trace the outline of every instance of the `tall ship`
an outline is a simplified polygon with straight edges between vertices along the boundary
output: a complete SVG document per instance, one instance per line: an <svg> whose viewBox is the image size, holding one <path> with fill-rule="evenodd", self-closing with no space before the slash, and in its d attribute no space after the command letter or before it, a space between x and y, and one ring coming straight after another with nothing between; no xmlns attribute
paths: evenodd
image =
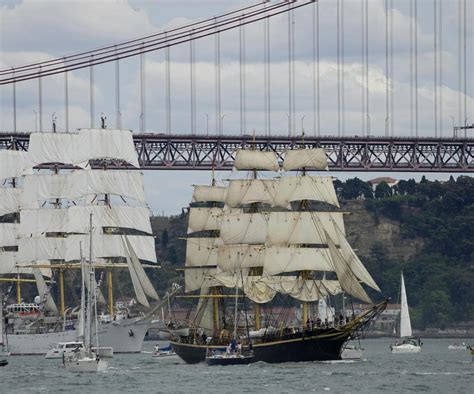
<svg viewBox="0 0 474 394"><path fill-rule="evenodd" d="M205 361L206 353L227 347L233 336L231 331L238 331L242 348L253 350L253 362L261 361L273 363L340 359L344 344L359 335L387 305L387 299L374 303L367 293L366 288L378 295L379 288L346 239L344 222L331 175L309 175L309 171L327 171L327 162L324 150L313 148L286 151L281 169L276 153L272 152L240 149L236 151L234 166L236 171L247 171L247 177L229 180L226 185L195 186L189 216L185 271L185 291L189 293L190 300L198 299L195 311L189 321L189 335L174 335L171 342L173 349L187 364ZM334 314L330 317L318 315L318 304L322 302L336 305L345 295L369 303L370 308L357 315L338 314L333 306L324 309ZM226 307L226 299L231 305L237 296L240 301L238 309L241 313L232 317L232 308ZM291 319L284 315L296 309L296 318Z"/></svg>
<svg viewBox="0 0 474 394"><path fill-rule="evenodd" d="M16 287L10 286L7 296L16 293L16 303L5 305L6 329L11 354L45 354L50 347L60 342L77 340L79 323L79 298L74 290L79 290L80 261L92 250L94 268L99 273L97 288L106 287L106 298L100 289L97 295L100 310L98 333L101 345L113 348L118 353L140 352L151 318L127 309L117 310L114 300L114 288L120 288L120 283L112 281L117 270L128 270L133 286L135 299L146 308L150 308L149 300L159 300L158 296L144 269L144 263L156 267L155 244L144 192L143 179L134 145L131 131L108 129L82 129L74 133L31 133L28 153L22 152L24 158L20 176L17 171L15 182L9 174L8 192L16 199L9 208L1 207L11 222L7 228L2 224L0 271L16 282ZM37 296L25 302L22 295L22 286L31 281L36 283ZM13 152L0 151L2 165ZM92 234L89 238L89 218L92 214ZM111 164L120 169L109 169ZM5 249L5 240L11 240ZM10 201L2 199L0 205ZM66 292L66 280L70 291Z"/></svg>

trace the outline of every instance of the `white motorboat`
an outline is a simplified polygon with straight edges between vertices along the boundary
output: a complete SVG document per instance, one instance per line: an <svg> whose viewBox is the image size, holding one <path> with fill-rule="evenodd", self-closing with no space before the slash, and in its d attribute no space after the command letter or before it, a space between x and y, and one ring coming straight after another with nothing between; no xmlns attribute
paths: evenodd
<svg viewBox="0 0 474 394"><path fill-rule="evenodd" d="M157 345L154 350L152 356L154 358L164 358L173 359L173 358L177 359L179 358L176 354L172 349L170 345L166 347L161 348Z"/></svg>
<svg viewBox="0 0 474 394"><path fill-rule="evenodd" d="M79 352L68 354L64 359L64 363L65 367L68 372L80 373L85 372L102 372L106 371L108 364L93 352L92 351L88 352L85 348L78 351Z"/></svg>
<svg viewBox="0 0 474 394"><path fill-rule="evenodd" d="M421 351L422 344L420 338L416 339L412 337L412 331L405 286L403 273L402 271L401 278L401 302L400 325L400 339L396 343L391 345L390 347L392 354L411 353L417 353Z"/></svg>
<svg viewBox="0 0 474 394"><path fill-rule="evenodd" d="M360 347L352 345L345 345L341 353L341 359L346 360L361 360L362 358L363 353L363 349Z"/></svg>
<svg viewBox="0 0 474 394"><path fill-rule="evenodd" d="M58 359L63 358L63 353L65 356L76 351L85 348L82 342L73 341L75 342L61 342L59 343L48 351L45 357L47 359ZM92 347L92 349L99 357L106 358L113 358L113 347Z"/></svg>
<svg viewBox="0 0 474 394"><path fill-rule="evenodd" d="M462 344L454 343L453 345L449 345L448 348L448 350L464 350L469 349L469 346L464 342L460 343Z"/></svg>

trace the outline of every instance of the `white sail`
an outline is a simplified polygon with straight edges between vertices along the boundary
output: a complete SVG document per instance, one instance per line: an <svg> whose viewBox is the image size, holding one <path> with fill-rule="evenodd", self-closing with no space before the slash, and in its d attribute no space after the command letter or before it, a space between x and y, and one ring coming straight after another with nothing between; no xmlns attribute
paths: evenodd
<svg viewBox="0 0 474 394"><path fill-rule="evenodd" d="M324 229L319 228L313 219L310 212L271 212L269 215L267 242L269 245L302 244L325 244L325 238Z"/></svg>
<svg viewBox="0 0 474 394"><path fill-rule="evenodd" d="M218 252L217 248L219 243L219 240L215 238L187 238L186 257L186 261L185 265L188 267L203 266L212 266L216 267L217 263L217 258Z"/></svg>
<svg viewBox="0 0 474 394"><path fill-rule="evenodd" d="M214 328L213 315L213 302L212 298L204 297L210 294L210 288L201 288L200 293L201 298L199 299L196 311L196 316L194 320L194 324L202 329L212 332Z"/></svg>
<svg viewBox="0 0 474 394"><path fill-rule="evenodd" d="M193 202L225 202L227 198L227 187L217 186L195 185L193 193Z"/></svg>
<svg viewBox="0 0 474 394"><path fill-rule="evenodd" d="M334 269L329 252L327 248L311 248L292 246L285 247L279 246L270 246L266 248L264 262L264 273L268 275L275 275L285 272L304 271L302 270L315 271L334 271Z"/></svg>
<svg viewBox="0 0 474 394"><path fill-rule="evenodd" d="M185 291L188 292L194 291L203 288L207 288L217 286L221 284L214 278L216 273L216 268L212 267L205 267L203 268L191 268L185 269Z"/></svg>
<svg viewBox="0 0 474 394"><path fill-rule="evenodd" d="M215 275L215 279L218 284L229 288L233 288L237 287L243 290L247 298L256 303L262 304L270 302L275 296L277 292L267 285L267 283L263 280L261 276L243 276L243 282L240 274L236 273L236 276Z"/></svg>
<svg viewBox="0 0 474 394"><path fill-rule="evenodd" d="M200 208L196 208L192 207L194 208L190 208L189 214L188 227L188 234L194 232L202 231L207 230L216 230L220 229L220 225L222 218L222 208L205 208L207 207Z"/></svg>
<svg viewBox="0 0 474 394"><path fill-rule="evenodd" d="M58 310L50 293L49 294L49 289L42 275L40 270L37 268L33 268L33 273L35 277L37 287L39 295L41 299L44 304L46 310L53 313L58 314Z"/></svg>
<svg viewBox="0 0 474 394"><path fill-rule="evenodd" d="M347 262L345 260L343 256L336 246L332 240L328 235L327 239L330 251L332 258L334 269L343 290L349 294L363 301L371 304L372 302L370 298L359 282L357 277L355 276Z"/></svg>
<svg viewBox="0 0 474 394"><path fill-rule="evenodd" d="M6 215L12 213L18 212L20 208L21 189L15 188L0 188L0 216Z"/></svg>
<svg viewBox="0 0 474 394"><path fill-rule="evenodd" d="M137 301L142 305L148 308L150 307L144 291L134 265L131 260L130 256L127 256L126 259L129 271Z"/></svg>
<svg viewBox="0 0 474 394"><path fill-rule="evenodd" d="M279 171L279 166L277 156L275 152L271 152L251 150L238 149L235 154L234 168L237 170L258 170Z"/></svg>
<svg viewBox="0 0 474 394"><path fill-rule="evenodd" d="M273 205L277 206L286 207L288 206L290 202L297 201L307 200L325 202L335 206L339 207L339 204L334 187L332 177L310 176L285 176L276 181L274 188L274 198Z"/></svg>
<svg viewBox="0 0 474 394"><path fill-rule="evenodd" d="M16 178L22 175L28 166L27 152L23 151L10 150L6 150L2 149L0 152L0 185L6 179L12 178Z"/></svg>
<svg viewBox="0 0 474 394"><path fill-rule="evenodd" d="M285 155L283 165L283 169L286 171L305 169L310 170L326 170L328 165L325 151L321 148L313 148L309 149L286 150Z"/></svg>
<svg viewBox="0 0 474 394"><path fill-rule="evenodd" d="M54 163L60 163L64 164L75 165L76 163L75 157L79 147L76 133L62 133L43 132L39 133L31 133L29 141L28 156L30 164L33 167L41 164Z"/></svg>
<svg viewBox="0 0 474 394"><path fill-rule="evenodd" d="M400 325L400 337L411 337L412 335L411 321L410 318L408 305L405 285L403 273L401 275L401 302Z"/></svg>
<svg viewBox="0 0 474 394"><path fill-rule="evenodd" d="M264 213L252 213L230 212L224 214L221 224L220 238L222 239L225 244L264 244L267 237L267 215Z"/></svg>
<svg viewBox="0 0 474 394"><path fill-rule="evenodd" d="M218 247L217 265L222 272L228 272L230 271L237 272L241 269L260 267L264 266L264 256L265 252L264 245L256 245L238 244L236 245L222 245Z"/></svg>
<svg viewBox="0 0 474 394"><path fill-rule="evenodd" d="M342 232L336 224L334 227L338 238L334 238L330 233L330 238L339 240L340 247L340 251L351 270L358 279L370 287L377 291L381 292L379 287L363 264L355 253Z"/></svg>
<svg viewBox="0 0 474 394"><path fill-rule="evenodd" d="M299 277L285 276L282 277L273 276L266 278L264 278L269 287L281 294L285 294L301 301L310 302L316 301L326 296L340 294L342 290L338 281L320 280L304 280Z"/></svg>
<svg viewBox="0 0 474 394"><path fill-rule="evenodd" d="M80 129L77 137L77 141L75 163L84 165L91 160L106 159L124 161L138 168L139 166L137 153L134 146L132 133L130 130L118 129Z"/></svg>
<svg viewBox="0 0 474 394"><path fill-rule="evenodd" d="M21 199L21 206L24 208L39 208L44 201L52 199L66 199L72 201L99 194L106 194L130 198L141 204L145 204L146 202L143 184L143 174L138 171L113 170L108 171L100 170L94 170L90 171L74 171L67 173L58 174L46 173L36 173L32 175L25 175L24 180L23 191Z"/></svg>
<svg viewBox="0 0 474 394"><path fill-rule="evenodd" d="M127 236L123 236L128 250L131 262L134 268L136 274L146 295L151 298L155 300L159 300L160 298L158 295L139 260Z"/></svg>
<svg viewBox="0 0 474 394"><path fill-rule="evenodd" d="M230 208L253 203L259 202L272 204L275 195L274 186L274 180L270 179L249 179L247 180L230 180L227 196L226 203Z"/></svg>
<svg viewBox="0 0 474 394"><path fill-rule="evenodd" d="M11 247L18 246L18 230L19 226L18 223L0 223L0 248L7 247Z"/></svg>
<svg viewBox="0 0 474 394"><path fill-rule="evenodd" d="M28 262L32 263L38 260L46 261L53 260L78 261L81 259L80 247L81 243L84 250L89 250L89 240L87 236L74 234L66 237L25 237L19 239L19 262L25 263ZM93 253L96 258L126 257L128 253L121 240L121 235L103 235L95 234L93 242ZM139 259L152 262L156 262L156 255L155 251L154 238L149 236L137 236L133 235L128 237Z"/></svg>

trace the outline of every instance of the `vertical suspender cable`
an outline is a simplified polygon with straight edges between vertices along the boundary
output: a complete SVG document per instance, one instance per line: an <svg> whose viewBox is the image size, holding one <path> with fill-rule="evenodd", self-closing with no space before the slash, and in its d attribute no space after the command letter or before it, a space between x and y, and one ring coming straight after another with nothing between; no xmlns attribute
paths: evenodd
<svg viewBox="0 0 474 394"><path fill-rule="evenodd" d="M291 47L291 51L292 71L291 69L292 75L292 107L293 111L292 122L292 129L296 132L296 101L295 97L296 85L295 76L296 72L295 63L295 10L290 11L292 21L291 22L291 41L292 39Z"/></svg>
<svg viewBox="0 0 474 394"><path fill-rule="evenodd" d="M463 63L464 85L463 89L464 97L464 115L463 124L466 128L468 119L467 116L467 0L463 0L463 42L464 40L463 47ZM467 130L465 127L464 133L464 137L467 138Z"/></svg>
<svg viewBox="0 0 474 394"><path fill-rule="evenodd" d="M439 13L438 11L439 19L439 83L440 87L439 96L440 94L439 101L439 123L440 137L443 138L443 78L443 32L442 1L439 1Z"/></svg>
<svg viewBox="0 0 474 394"><path fill-rule="evenodd" d="M339 137L341 134L341 71L340 66L341 68L340 54L341 50L340 46L341 44L340 29L340 0L336 0L336 15L337 37L337 43L336 47L337 57L337 132Z"/></svg>
<svg viewBox="0 0 474 394"><path fill-rule="evenodd" d="M438 38L437 25L438 20L437 13L438 9L437 0L433 0L434 33L433 35L434 39L433 46L434 44L434 124L435 138L439 137L438 136L438 63L437 42Z"/></svg>
<svg viewBox="0 0 474 394"><path fill-rule="evenodd" d="M215 109L216 125L215 123L216 129L216 134L220 135L221 133L221 86L220 65L220 33L217 31L215 35Z"/></svg>
<svg viewBox="0 0 474 394"><path fill-rule="evenodd" d="M313 134L316 135L316 4L318 3L317 1L312 3L312 67L313 97L312 96L313 102Z"/></svg>
<svg viewBox="0 0 474 394"><path fill-rule="evenodd" d="M39 68L38 86L38 90L39 108L39 131L41 132L43 131L42 120L42 95L42 84L41 69L41 65Z"/></svg>
<svg viewBox="0 0 474 394"><path fill-rule="evenodd" d="M410 28L409 26L410 34L410 39L409 37L410 45L410 98L409 102L410 108L410 136L413 137L414 133L414 72L413 55L414 51L413 44L413 35L414 23L413 8L413 4L414 0L410 0Z"/></svg>
<svg viewBox="0 0 474 394"><path fill-rule="evenodd" d="M68 72L64 72L65 78L64 90L65 96L65 131L68 132L69 130L69 102L68 83Z"/></svg>
<svg viewBox="0 0 474 394"><path fill-rule="evenodd" d="M192 40L190 42L190 96L191 118L191 134L195 135L196 121L195 98L195 42L196 41Z"/></svg>
<svg viewBox="0 0 474 394"><path fill-rule="evenodd" d="M141 107L140 122L140 132L145 132L146 126L146 84L145 77L146 79L145 70L145 53L141 52L140 55L140 103Z"/></svg>
<svg viewBox="0 0 474 394"><path fill-rule="evenodd" d="M13 130L16 134L17 130L17 120L16 101L16 83L14 82L12 87L13 89L12 94L13 92L13 98L12 96L13 104ZM13 71L13 75L14 77L14 73Z"/></svg>
<svg viewBox="0 0 474 394"><path fill-rule="evenodd" d="M289 8L288 15L288 85L289 89L288 96L289 112L288 116L289 118L288 120L289 129L288 131L290 137L293 133L292 124L293 109L292 106L292 50L291 27L292 20L291 13L290 9L291 5L289 2L288 7Z"/></svg>
<svg viewBox="0 0 474 394"><path fill-rule="evenodd" d="M385 136L387 137L389 134L389 60L388 58L389 48L388 41L389 43L388 32L389 23L388 20L388 0L384 0L385 22Z"/></svg>
<svg viewBox="0 0 474 394"><path fill-rule="evenodd" d="M120 62L118 58L115 62L115 87L116 109L116 126L119 130L120 129L122 128L121 119L121 113L120 92Z"/></svg>
<svg viewBox="0 0 474 394"><path fill-rule="evenodd" d="M462 14L462 0L458 0L458 126L462 126L464 123L462 119Z"/></svg>
<svg viewBox="0 0 474 394"><path fill-rule="evenodd" d="M369 93L370 93L369 86L369 17L368 4L368 0L365 0L366 5L365 6L365 18L366 22L365 27L365 58L366 64L365 68L366 76L366 100L367 122L367 135L370 136L371 128L370 122L370 118Z"/></svg>
<svg viewBox="0 0 474 394"><path fill-rule="evenodd" d="M166 131L169 135L171 132L171 93L170 62L170 48L168 45L165 50L165 63L166 85Z"/></svg>
<svg viewBox="0 0 474 394"><path fill-rule="evenodd" d="M319 32L319 0L316 3L316 64L317 62L316 71L316 85L317 107L317 135L320 136L320 67L319 63L320 63Z"/></svg>
<svg viewBox="0 0 474 394"><path fill-rule="evenodd" d="M362 114L361 120L362 134L365 135L366 125L365 90L365 0L361 0L361 25L360 23L361 29L361 80L362 82L361 87L362 87L361 91L362 95L361 100L361 116Z"/></svg>
<svg viewBox="0 0 474 394"><path fill-rule="evenodd" d="M345 134L345 54L344 56L345 48L345 40L344 35L345 37L344 26L344 0L341 0L341 24L340 22L341 28L341 111L342 115L341 122L341 132L344 137Z"/></svg>
<svg viewBox="0 0 474 394"><path fill-rule="evenodd" d="M266 16L264 19L264 27L263 25L264 33L264 98L265 130L265 135L270 135L269 128L269 88L270 90L269 81L269 20Z"/></svg>
<svg viewBox="0 0 474 394"><path fill-rule="evenodd" d="M393 24L393 0L390 0L390 58L390 92L390 122L391 134L392 138L394 134L394 124L395 120L394 107L394 82L393 51L393 31L394 33Z"/></svg>
<svg viewBox="0 0 474 394"><path fill-rule="evenodd" d="M414 0L414 69L415 91L415 96L414 94L415 102L415 136L418 137L418 30L417 19L418 9L417 0Z"/></svg>
<svg viewBox="0 0 474 394"><path fill-rule="evenodd" d="M239 53L240 69L239 67L240 75L240 132L242 136L246 132L245 117L245 25L241 23L239 29L239 47L240 51Z"/></svg>
<svg viewBox="0 0 474 394"><path fill-rule="evenodd" d="M94 68L92 65L89 67L90 75L90 128L94 128L94 120L95 116L94 111ZM91 62L92 60L93 54L92 56L91 54Z"/></svg>

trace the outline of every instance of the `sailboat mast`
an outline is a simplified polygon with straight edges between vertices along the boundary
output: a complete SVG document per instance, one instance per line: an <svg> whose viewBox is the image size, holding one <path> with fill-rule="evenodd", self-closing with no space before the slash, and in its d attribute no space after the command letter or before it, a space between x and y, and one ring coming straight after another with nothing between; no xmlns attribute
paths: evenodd
<svg viewBox="0 0 474 394"><path fill-rule="evenodd" d="M88 299L87 308L87 315L86 324L88 335L88 342L86 346L88 352L90 352L92 343L92 295L93 278L92 263L92 249L93 251L92 244L92 213L90 214L89 233L89 279L88 294L87 301Z"/></svg>

